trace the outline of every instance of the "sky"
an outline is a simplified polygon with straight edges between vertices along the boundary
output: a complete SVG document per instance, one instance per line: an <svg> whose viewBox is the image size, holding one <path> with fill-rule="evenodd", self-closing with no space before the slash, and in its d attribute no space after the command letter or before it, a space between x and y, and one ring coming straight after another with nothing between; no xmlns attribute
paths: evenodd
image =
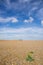
<svg viewBox="0 0 43 65"><path fill-rule="evenodd" d="M43 40L43 0L0 0L0 40Z"/></svg>

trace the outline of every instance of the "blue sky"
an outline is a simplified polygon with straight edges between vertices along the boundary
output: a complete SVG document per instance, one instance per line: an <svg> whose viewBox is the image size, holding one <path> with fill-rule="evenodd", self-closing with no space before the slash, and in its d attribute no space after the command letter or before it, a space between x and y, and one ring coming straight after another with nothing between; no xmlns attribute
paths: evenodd
<svg viewBox="0 0 43 65"><path fill-rule="evenodd" d="M20 40L18 39L27 40L43 40L43 0L0 0L0 40Z"/></svg>

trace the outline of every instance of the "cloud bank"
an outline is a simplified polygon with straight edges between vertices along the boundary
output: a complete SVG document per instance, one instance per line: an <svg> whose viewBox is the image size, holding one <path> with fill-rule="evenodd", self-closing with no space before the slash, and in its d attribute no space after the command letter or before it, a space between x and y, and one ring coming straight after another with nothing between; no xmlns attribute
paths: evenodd
<svg viewBox="0 0 43 65"><path fill-rule="evenodd" d="M43 38L43 28L35 28L37 27L33 28L29 27L31 28L20 28L16 29L8 28L1 28L0 31L0 39L3 40L3 39L6 40L12 40L10 39L14 40L12 39L20 40L18 39L27 40L42 40Z"/></svg>

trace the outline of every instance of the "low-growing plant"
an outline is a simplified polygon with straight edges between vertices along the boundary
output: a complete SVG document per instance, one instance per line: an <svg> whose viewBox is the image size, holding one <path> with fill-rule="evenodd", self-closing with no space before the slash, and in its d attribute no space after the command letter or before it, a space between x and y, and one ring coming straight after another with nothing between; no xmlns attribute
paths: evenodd
<svg viewBox="0 0 43 65"><path fill-rule="evenodd" d="M26 59L26 60L30 62L34 61L34 60L29 54Z"/></svg>
<svg viewBox="0 0 43 65"><path fill-rule="evenodd" d="M26 58L26 62L27 61L31 62L34 61L34 58L32 57L34 52L31 51L31 53L30 51Z"/></svg>

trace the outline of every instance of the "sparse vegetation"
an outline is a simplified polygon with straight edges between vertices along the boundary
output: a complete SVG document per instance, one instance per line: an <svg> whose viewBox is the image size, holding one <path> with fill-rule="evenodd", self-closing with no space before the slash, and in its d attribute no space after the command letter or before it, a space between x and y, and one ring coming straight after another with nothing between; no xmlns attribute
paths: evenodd
<svg viewBox="0 0 43 65"><path fill-rule="evenodd" d="M29 41L8 41L6 42L6 41L2 41L2 42L0 42L0 65L43 65L43 47L42 46L43 44L41 45L42 42L40 42L39 43L37 42L37 45L36 42L32 43L31 40L30 43L28 43ZM1 45L1 44L3 44ZM35 44L34 44L35 43ZM40 45L41 45L41 46Z"/></svg>

